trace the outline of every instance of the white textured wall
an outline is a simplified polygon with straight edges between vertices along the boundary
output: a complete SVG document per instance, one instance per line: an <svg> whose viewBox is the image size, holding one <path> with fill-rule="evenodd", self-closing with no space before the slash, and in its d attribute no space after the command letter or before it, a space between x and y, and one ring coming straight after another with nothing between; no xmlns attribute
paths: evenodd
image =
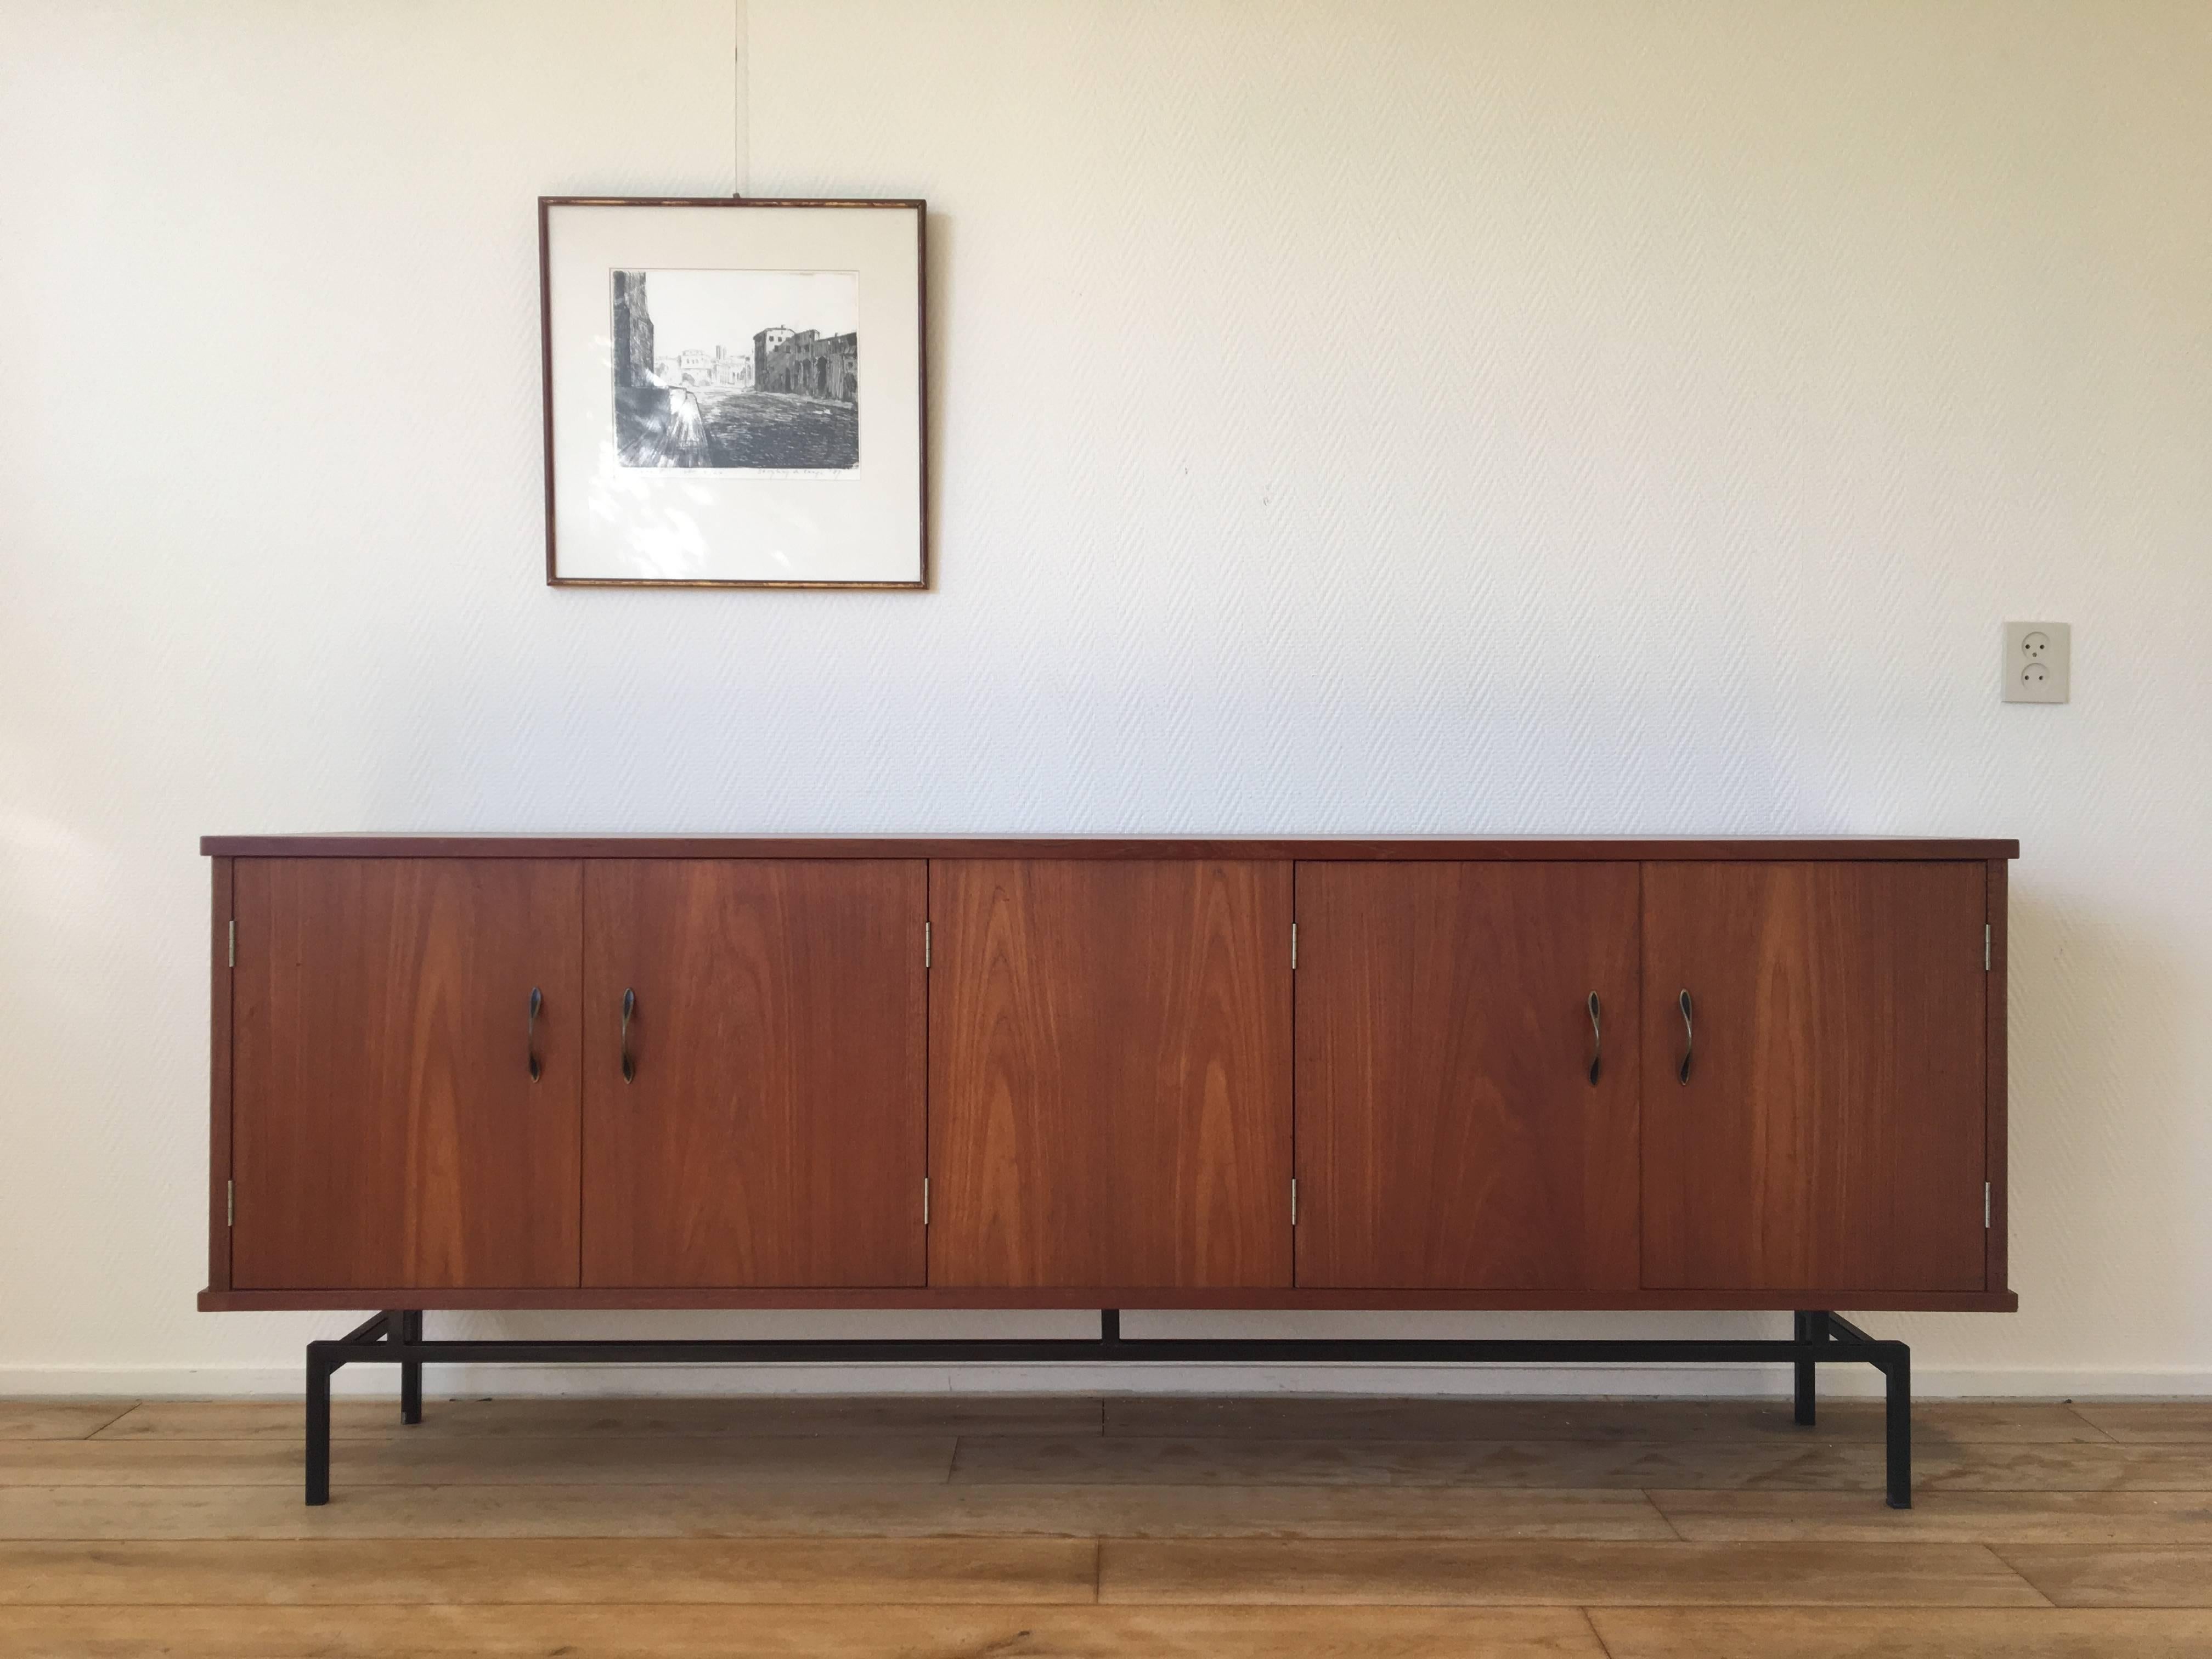
<svg viewBox="0 0 2212 1659"><path fill-rule="evenodd" d="M269 1388L289 1382L300 1340L337 1318L203 1316L205 831L374 829L1343 832L1859 832L2013 835L2014 1317L1890 1316L1935 1387L2076 1390L2212 1387L2212 12L2196 0L1423 3L784 0L647 4L0 4L0 1388ZM532 197L540 191L716 192L921 194L931 198L936 591L926 595L553 592L542 586ZM1993 662L2006 616L2073 622L2075 703L2001 708ZM1584 1330L1771 1328L1742 1317L1571 1321Z"/></svg>

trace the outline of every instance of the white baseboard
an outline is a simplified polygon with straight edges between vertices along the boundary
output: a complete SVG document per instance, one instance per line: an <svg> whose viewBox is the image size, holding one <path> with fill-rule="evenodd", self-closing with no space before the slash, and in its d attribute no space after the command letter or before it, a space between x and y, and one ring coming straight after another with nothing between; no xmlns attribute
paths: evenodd
<svg viewBox="0 0 2212 1659"><path fill-rule="evenodd" d="M826 1395L865 1393L1310 1394L1491 1396L1757 1397L1784 1395L1790 1382L1787 1366L1644 1365L1617 1368L1446 1364L1262 1366L1230 1364L1138 1364L1093 1366L1071 1364L992 1367L678 1365L434 1366L425 1376L428 1396ZM298 1397L304 1385L300 1366L0 1366L0 1396ZM2191 1369L1915 1368L1917 1397L2115 1398L2144 1396L2212 1396L2212 1370ZM1820 1392L1833 1396L1878 1396L1881 1380L1869 1366L1823 1366ZM395 1395L398 1381L388 1365L356 1365L333 1378L334 1392L357 1395Z"/></svg>

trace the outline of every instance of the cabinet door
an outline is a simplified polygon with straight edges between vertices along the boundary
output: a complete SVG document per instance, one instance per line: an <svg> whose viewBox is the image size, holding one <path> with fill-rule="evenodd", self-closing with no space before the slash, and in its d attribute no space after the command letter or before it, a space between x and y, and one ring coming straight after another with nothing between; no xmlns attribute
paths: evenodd
<svg viewBox="0 0 2212 1659"><path fill-rule="evenodd" d="M1638 1281L1638 867L1632 864L1439 863L1297 866L1297 1284L1329 1287L1634 1288Z"/></svg>
<svg viewBox="0 0 2212 1659"><path fill-rule="evenodd" d="M584 1170L584 1284L593 1286L883 1286L919 1285L923 1279L925 865L920 860L592 860L586 867L586 998ZM632 997L625 1048L623 1004Z"/></svg>
<svg viewBox="0 0 2212 1659"><path fill-rule="evenodd" d="M572 860L241 859L235 865L233 1093L234 1282L239 1288L538 1287L576 1285L581 873Z"/></svg>
<svg viewBox="0 0 2212 1659"><path fill-rule="evenodd" d="M979 860L932 862L931 902L935 950L931 995L932 1283L958 1285L1261 1286L1291 1283L1291 867L1280 863Z"/></svg>
<svg viewBox="0 0 2212 1659"><path fill-rule="evenodd" d="M1656 1288L1980 1289L1984 1280L1985 869L1980 863L1654 864L1645 866L1644 1284ZM1692 1001L1687 1030L1678 998L1686 990Z"/></svg>

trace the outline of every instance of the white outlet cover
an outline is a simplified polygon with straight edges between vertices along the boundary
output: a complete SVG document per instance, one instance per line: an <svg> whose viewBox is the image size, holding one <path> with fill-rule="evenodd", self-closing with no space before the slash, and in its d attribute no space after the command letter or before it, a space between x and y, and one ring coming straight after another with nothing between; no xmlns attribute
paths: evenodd
<svg viewBox="0 0 2212 1659"><path fill-rule="evenodd" d="M2070 625L2063 622L2007 622L2003 627L2002 702L2024 703L2067 703L2070 697Z"/></svg>

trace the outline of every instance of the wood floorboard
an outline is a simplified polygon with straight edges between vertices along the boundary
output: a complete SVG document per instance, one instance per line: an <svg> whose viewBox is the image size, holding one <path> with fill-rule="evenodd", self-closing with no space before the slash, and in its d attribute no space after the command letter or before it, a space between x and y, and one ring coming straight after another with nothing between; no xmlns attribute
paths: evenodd
<svg viewBox="0 0 2212 1659"><path fill-rule="evenodd" d="M1985 1546L1917 1543L1875 1545L1498 1542L1472 1543L1227 1541L1109 1542L1101 1546L1100 1600L1107 1603L1512 1605L1740 1605L1765 1603L2012 1607L2047 1605L2045 1599Z"/></svg>
<svg viewBox="0 0 2212 1659"><path fill-rule="evenodd" d="M1532 1488L1875 1491L1883 1480L1879 1448L1858 1443L1773 1445L1481 1442L1142 1440L1132 1437L819 1436L491 1436L472 1440L435 1437L346 1441L334 1449L334 1480L338 1485L843 1483L943 1482L983 1485L1441 1485ZM298 1484L301 1449L289 1441L100 1438L0 1442L0 1486ZM1917 1489L1927 1494L1972 1492L2212 1492L2212 1448L2045 1443L1923 1453L1916 1457Z"/></svg>
<svg viewBox="0 0 2212 1659"><path fill-rule="evenodd" d="M1086 1540L728 1540L673 1539L294 1540L277 1542L21 1543L0 1545L0 1602L14 1605L321 1605L805 1603L1088 1603L1096 1600L1097 1545Z"/></svg>
<svg viewBox="0 0 2212 1659"><path fill-rule="evenodd" d="M64 1440L82 1438L95 1433L130 1413L137 1402L128 1400L54 1401L0 1400L0 1440Z"/></svg>
<svg viewBox="0 0 2212 1659"><path fill-rule="evenodd" d="M1848 1492L1734 1492L1654 1490L1647 1494L1683 1538L1706 1541L1767 1540L1876 1541L1904 1537L1949 1541L2098 1544L2212 1544L2212 1492L1919 1492L1911 1510L1900 1512L1868 1504L1863 1494Z"/></svg>
<svg viewBox="0 0 2212 1659"><path fill-rule="evenodd" d="M943 1482L956 1444L951 1437L905 1438L888 1436L746 1437L660 1436L617 1439L582 1437L488 1437L471 1442L434 1438L353 1441L333 1447L333 1485L545 1484L700 1485L726 1481L811 1484ZM0 1443L0 1486L259 1484L298 1486L302 1478L301 1447L273 1440L94 1439L74 1441Z"/></svg>
<svg viewBox="0 0 2212 1659"><path fill-rule="evenodd" d="M1884 1482L1883 1459L1876 1443L1819 1440L1746 1443L1203 1439L1151 1439L1110 1436L1086 1437L963 1436L951 1476L958 1483L1138 1481L1151 1484L1469 1484L1494 1486L1712 1489L1778 1488L1879 1490ZM1916 1447L1916 1482L1923 1491L2212 1490L2212 1447L2123 1446L2102 1442L1966 1446L1948 1451Z"/></svg>
<svg viewBox="0 0 2212 1659"><path fill-rule="evenodd" d="M1889 1609L1834 1608L1814 1612L1593 1609L1589 1616L1610 1659L2203 1659L2212 1651L2212 1614L2197 1612Z"/></svg>
<svg viewBox="0 0 2212 1659"><path fill-rule="evenodd" d="M916 1395L842 1398L764 1396L601 1400L574 1398L427 1399L422 1424L404 1425L395 1399L334 1401L331 1431L335 1439L468 1439L580 1435L618 1438L667 1436L794 1437L872 1435L933 1437L973 1433L1079 1436L1101 1433L1103 1404L1097 1397ZM302 1406L294 1401L149 1401L98 1429L98 1438L270 1439L297 1444L304 1437Z"/></svg>
<svg viewBox="0 0 2212 1659"><path fill-rule="evenodd" d="M1878 1399L1822 1401L1815 1428L1798 1425L1789 1402L1761 1400L1445 1400L1296 1395L1256 1399L1110 1395L1103 1401L1104 1433L1142 1438L1205 1438L1619 1442L1690 1443L1826 1441L1880 1442L1884 1435L1884 1406ZM2033 1401L1929 1401L1915 1407L1915 1441L1929 1451L1962 1445L2104 1441L2111 1437L2068 1404Z"/></svg>
<svg viewBox="0 0 2212 1659"><path fill-rule="evenodd" d="M301 1503L301 1412L296 1401L0 1401L0 1652L78 1659L382 1659L408 1654L574 1659L740 1655L919 1659L1441 1659L1475 1655L1584 1659L2174 1659L2212 1656L2212 1417L2205 1402L1930 1402L1917 1413L1917 1506L1887 1510L1875 1402L1826 1402L1818 1427L1796 1428L1778 1402L927 1395L848 1398L431 1400L423 1425L402 1426L389 1400L340 1401L331 1504Z"/></svg>
<svg viewBox="0 0 2212 1659"><path fill-rule="evenodd" d="M2212 1547L2137 1547L2026 1545L2001 1547L1997 1553L2057 1606L2081 1607L2212 1607Z"/></svg>
<svg viewBox="0 0 2212 1659"><path fill-rule="evenodd" d="M2134 1402L2130 1401L2091 1402L2074 1407L2083 1418L2116 1441L2135 1443L2212 1443L2212 1400L2185 1401Z"/></svg>
<svg viewBox="0 0 2212 1659"><path fill-rule="evenodd" d="M1432 1487L1047 1486L532 1486L460 1484L430 1486L339 1485L328 1506L306 1507L296 1486L0 1487L0 1538L27 1540L560 1537L1009 1537L1540 1538L1667 1540L1678 1534L1641 1492Z"/></svg>
<svg viewBox="0 0 2212 1659"><path fill-rule="evenodd" d="M387 1659L402 1655L450 1659L1607 1659L1583 1613L1571 1609L969 1607L753 1607L734 1620L726 1607L622 1606L600 1607L465 1607L304 1608L0 1608L0 1653L67 1659Z"/></svg>

